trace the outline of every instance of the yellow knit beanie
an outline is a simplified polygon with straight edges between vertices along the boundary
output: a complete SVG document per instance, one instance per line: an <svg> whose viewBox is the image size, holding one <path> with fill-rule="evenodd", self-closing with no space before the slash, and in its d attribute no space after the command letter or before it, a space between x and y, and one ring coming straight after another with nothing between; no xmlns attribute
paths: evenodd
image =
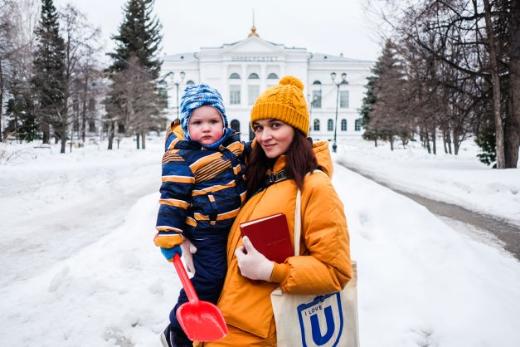
<svg viewBox="0 0 520 347"><path fill-rule="evenodd" d="M266 119L277 119L300 130L306 135L308 135L309 127L309 115L305 98L303 93L304 85L298 78L291 76L284 76L279 82L279 84L269 88L258 97L252 109L250 119L251 123L257 120Z"/></svg>

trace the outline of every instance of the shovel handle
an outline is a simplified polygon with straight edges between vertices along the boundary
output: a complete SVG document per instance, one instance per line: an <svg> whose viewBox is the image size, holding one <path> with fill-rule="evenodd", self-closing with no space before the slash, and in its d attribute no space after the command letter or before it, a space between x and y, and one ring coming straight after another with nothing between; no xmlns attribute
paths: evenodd
<svg viewBox="0 0 520 347"><path fill-rule="evenodd" d="M175 254L173 259L173 263L177 273L180 279L187 296L190 303L195 303L199 301L198 296L190 280L179 255L180 254Z"/></svg>

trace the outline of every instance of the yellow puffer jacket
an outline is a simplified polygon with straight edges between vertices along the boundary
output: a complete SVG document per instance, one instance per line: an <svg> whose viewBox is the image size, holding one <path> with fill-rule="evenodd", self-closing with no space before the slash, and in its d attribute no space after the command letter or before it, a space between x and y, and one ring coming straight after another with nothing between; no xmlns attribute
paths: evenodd
<svg viewBox="0 0 520 347"><path fill-rule="evenodd" d="M228 239L227 252L228 269L223 290L218 305L222 311L230 331L227 337L217 342L204 344L204 346L272 346L276 340L274 320L270 297L271 292L278 286L286 293L322 294L337 291L343 288L352 276L349 243L349 239L343 205L331 183L332 165L327 143L319 142L314 145L314 150L323 171L317 171L305 177L302 193L302 225L301 256L290 257L282 264L275 264L270 282L249 280L241 275L234 252L242 244L239 225L246 221L284 212L287 217L289 229L293 231L295 203L297 190L294 180L285 180L272 185L254 195L242 208L233 225ZM285 168L285 156L277 159L273 169L275 173Z"/></svg>

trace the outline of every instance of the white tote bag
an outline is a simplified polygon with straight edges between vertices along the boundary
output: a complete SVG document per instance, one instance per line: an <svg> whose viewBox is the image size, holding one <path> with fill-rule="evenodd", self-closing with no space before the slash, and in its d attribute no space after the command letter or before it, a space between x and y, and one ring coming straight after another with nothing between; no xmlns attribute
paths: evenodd
<svg viewBox="0 0 520 347"><path fill-rule="evenodd" d="M284 293L278 288L272 292L271 297L276 327L278 347L312 347L316 346L325 347L359 347L357 308L357 282L356 264L353 262L353 277L342 291L324 295L297 295ZM299 254L299 242L301 235L301 193L298 189L295 212L294 241L295 254Z"/></svg>

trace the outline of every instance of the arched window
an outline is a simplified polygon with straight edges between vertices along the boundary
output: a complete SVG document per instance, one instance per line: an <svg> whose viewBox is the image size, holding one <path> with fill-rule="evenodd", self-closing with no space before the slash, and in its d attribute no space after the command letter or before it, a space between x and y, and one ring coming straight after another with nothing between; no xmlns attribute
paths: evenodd
<svg viewBox="0 0 520 347"><path fill-rule="evenodd" d="M256 73L251 73L248 77L248 79L259 79L259 75Z"/></svg>
<svg viewBox="0 0 520 347"><path fill-rule="evenodd" d="M231 121L230 126L232 129L238 132L240 132L240 122L237 120L235 119Z"/></svg>
<svg viewBox="0 0 520 347"><path fill-rule="evenodd" d="M341 131L347 131L347 121L346 119L342 119L341 122Z"/></svg>
<svg viewBox="0 0 520 347"><path fill-rule="evenodd" d="M237 73L232 73L229 77L229 79L236 79L240 80L241 78L239 74Z"/></svg>
<svg viewBox="0 0 520 347"><path fill-rule="evenodd" d="M268 77L266 78L269 79L277 79L279 78L277 74L275 73L269 73Z"/></svg>
<svg viewBox="0 0 520 347"><path fill-rule="evenodd" d="M333 119L328 119L327 124L327 130L329 131L333 131L334 129L334 124Z"/></svg>
<svg viewBox="0 0 520 347"><path fill-rule="evenodd" d="M362 125L362 118L359 118L355 120L355 131L361 131Z"/></svg>
<svg viewBox="0 0 520 347"><path fill-rule="evenodd" d="M314 122L314 131L320 131L320 121L319 119L315 119Z"/></svg>
<svg viewBox="0 0 520 347"><path fill-rule="evenodd" d="M187 86L191 86L195 84L193 80L188 80L186 83Z"/></svg>
<svg viewBox="0 0 520 347"><path fill-rule="evenodd" d="M322 104L322 89L321 82L317 80L316 79L313 83L312 88L312 94L311 107L316 108L321 108Z"/></svg>

